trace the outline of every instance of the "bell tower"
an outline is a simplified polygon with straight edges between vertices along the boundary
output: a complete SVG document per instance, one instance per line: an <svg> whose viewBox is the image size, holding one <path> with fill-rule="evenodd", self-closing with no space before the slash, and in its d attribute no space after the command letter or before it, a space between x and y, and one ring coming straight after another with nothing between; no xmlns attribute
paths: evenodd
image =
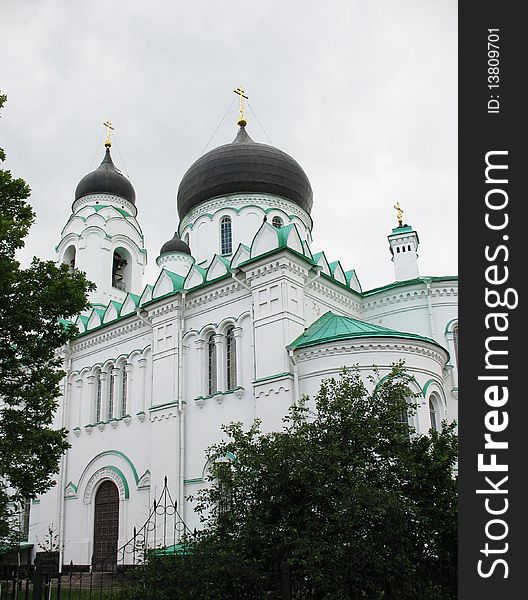
<svg viewBox="0 0 528 600"><path fill-rule="evenodd" d="M143 276L147 258L142 231L138 222L135 191L129 179L116 168L112 160L110 132L113 128L108 121L104 124L107 128L104 157L99 167L82 178L77 186L71 214L61 233L61 239L56 248L59 263L65 263L72 269L76 268L85 272L88 279L96 284L96 289L90 295L91 302L95 304L107 304L112 300L122 302L129 291L140 295L143 288Z"/></svg>
<svg viewBox="0 0 528 600"><path fill-rule="evenodd" d="M388 237L389 246L395 271L395 280L400 281L412 279L419 277L418 263L417 262L418 256L417 252L419 241L417 232L409 225L403 223L403 210L398 201L394 206L397 212L398 227L392 229Z"/></svg>

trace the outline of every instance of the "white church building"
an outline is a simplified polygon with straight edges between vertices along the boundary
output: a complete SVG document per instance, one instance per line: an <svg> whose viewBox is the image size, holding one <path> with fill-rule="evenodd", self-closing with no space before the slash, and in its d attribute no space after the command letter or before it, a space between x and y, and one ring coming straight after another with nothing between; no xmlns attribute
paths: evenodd
<svg viewBox="0 0 528 600"><path fill-rule="evenodd" d="M312 239L312 188L301 166L284 151L252 140L241 117L235 139L204 154L185 172L177 193L179 225L174 237L164 244L156 260L160 275L148 285L142 280L148 257L140 224L141 212L150 209L137 198L131 182L112 164L110 139L101 165L78 182L71 211L56 247L57 261L83 271L98 288L91 294L92 309L76 319L79 333L64 351L66 376L54 425L66 427L71 447L63 457L55 487L32 502L28 537L36 552L50 527L58 534L65 564L89 565L127 542L146 520L153 501L163 489L165 476L182 518L190 529L200 526L192 502L185 500L203 485L207 472L205 448L221 439L221 425L236 420L248 426L258 417L265 431L279 429L289 407L305 394L313 399L323 378L337 377L343 366L357 365L366 376L376 364L382 377L396 360L404 359L420 401L412 422L418 433L441 427L441 420L457 418L458 280L452 276L420 276L418 268L418 232L400 219L389 234L387 256L394 264L394 282L365 291L346 257L342 261L326 256Z"/></svg>

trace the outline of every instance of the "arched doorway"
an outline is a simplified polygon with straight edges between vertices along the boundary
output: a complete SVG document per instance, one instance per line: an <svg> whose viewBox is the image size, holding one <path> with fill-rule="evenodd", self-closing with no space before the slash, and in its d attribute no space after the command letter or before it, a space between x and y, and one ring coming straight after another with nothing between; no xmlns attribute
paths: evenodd
<svg viewBox="0 0 528 600"><path fill-rule="evenodd" d="M95 500L94 523L94 547L93 568L96 570L111 570L115 567L117 560L117 551L119 528L119 495L117 487L113 482L107 480L100 485L96 493Z"/></svg>

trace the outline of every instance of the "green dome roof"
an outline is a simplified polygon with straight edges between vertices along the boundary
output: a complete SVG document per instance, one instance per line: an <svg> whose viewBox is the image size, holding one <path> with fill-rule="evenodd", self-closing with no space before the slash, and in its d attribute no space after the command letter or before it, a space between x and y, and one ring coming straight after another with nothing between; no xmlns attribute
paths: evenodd
<svg viewBox="0 0 528 600"><path fill-rule="evenodd" d="M330 311L328 311L304 331L304 333L294 340L288 347L288 349L294 349L316 345L332 341L363 338L382 337L386 337L425 341L433 344L443 349L437 342L429 338L416 334L394 330L346 316L338 315Z"/></svg>

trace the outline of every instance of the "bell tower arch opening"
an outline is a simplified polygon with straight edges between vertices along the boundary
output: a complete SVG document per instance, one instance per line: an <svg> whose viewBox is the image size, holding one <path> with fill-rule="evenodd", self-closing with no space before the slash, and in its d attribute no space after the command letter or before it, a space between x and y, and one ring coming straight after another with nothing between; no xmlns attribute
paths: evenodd
<svg viewBox="0 0 528 600"><path fill-rule="evenodd" d="M113 287L126 292L131 290L132 272L132 259L130 254L126 249L119 247L114 250L112 264L112 287Z"/></svg>

